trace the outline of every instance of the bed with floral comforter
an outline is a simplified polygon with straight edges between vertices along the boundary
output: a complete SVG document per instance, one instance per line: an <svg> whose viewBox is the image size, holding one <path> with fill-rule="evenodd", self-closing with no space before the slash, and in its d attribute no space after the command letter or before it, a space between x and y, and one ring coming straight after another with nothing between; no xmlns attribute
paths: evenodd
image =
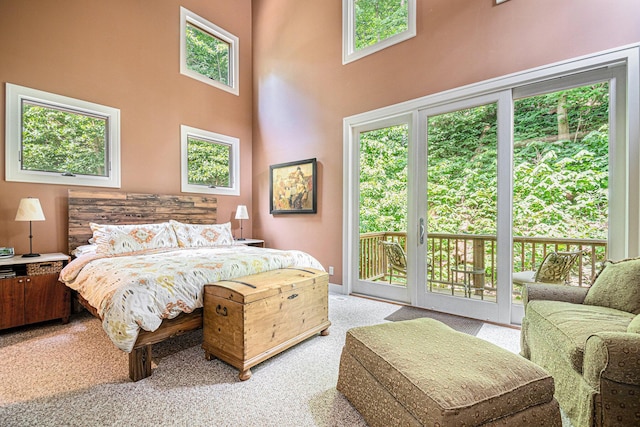
<svg viewBox="0 0 640 427"><path fill-rule="evenodd" d="M170 248L155 248L115 254L91 253L79 256L66 266L61 273L61 279L66 285L75 290L95 309L102 320L104 330L116 346L126 352L131 352L140 330L155 331L165 319L173 319L181 313L189 313L202 306L203 286L207 284L276 269L289 268L312 268L324 270L320 263L312 256L300 251L257 248L241 245L224 245L213 247Z"/></svg>

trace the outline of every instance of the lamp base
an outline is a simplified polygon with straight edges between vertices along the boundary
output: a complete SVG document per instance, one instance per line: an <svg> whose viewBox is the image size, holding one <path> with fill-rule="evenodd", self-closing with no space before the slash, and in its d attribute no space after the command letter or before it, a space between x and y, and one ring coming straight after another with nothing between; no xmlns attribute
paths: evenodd
<svg viewBox="0 0 640 427"><path fill-rule="evenodd" d="M27 254L23 254L22 257L37 257L41 256L40 254L36 253L29 253Z"/></svg>

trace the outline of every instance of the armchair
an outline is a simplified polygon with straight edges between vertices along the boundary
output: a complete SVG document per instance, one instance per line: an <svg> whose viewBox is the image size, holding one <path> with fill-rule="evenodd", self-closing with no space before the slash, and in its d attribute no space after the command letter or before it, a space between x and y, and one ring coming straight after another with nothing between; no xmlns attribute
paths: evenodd
<svg viewBox="0 0 640 427"><path fill-rule="evenodd" d="M521 333L521 355L546 369L554 377L556 390L555 395L561 407L569 417L574 427L622 425L640 425L640 259L607 263L590 288L531 283L525 285L523 299L525 310Z"/></svg>

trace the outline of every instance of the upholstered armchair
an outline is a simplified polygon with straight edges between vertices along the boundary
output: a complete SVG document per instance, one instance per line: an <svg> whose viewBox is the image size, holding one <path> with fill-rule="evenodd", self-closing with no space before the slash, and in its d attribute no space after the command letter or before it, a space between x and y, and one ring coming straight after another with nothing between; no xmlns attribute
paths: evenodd
<svg viewBox="0 0 640 427"><path fill-rule="evenodd" d="M640 259L607 263L590 288L534 283L525 284L523 299L525 310L521 334L521 354L546 369L555 378L555 396L561 407L570 418L574 427L640 425Z"/></svg>

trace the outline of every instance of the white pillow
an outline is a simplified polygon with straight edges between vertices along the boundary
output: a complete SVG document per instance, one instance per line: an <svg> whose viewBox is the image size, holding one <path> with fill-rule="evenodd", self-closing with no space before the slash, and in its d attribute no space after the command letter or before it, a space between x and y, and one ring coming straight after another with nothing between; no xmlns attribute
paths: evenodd
<svg viewBox="0 0 640 427"><path fill-rule="evenodd" d="M94 223L90 223L98 253L109 254L119 254L159 248L178 248L176 236L174 230L168 222L163 223L150 224L114 225L103 225Z"/></svg>
<svg viewBox="0 0 640 427"><path fill-rule="evenodd" d="M172 220L171 219L170 223L174 230L180 247L207 247L225 245L232 245L234 242L231 230L231 222L220 224L187 224Z"/></svg>
<svg viewBox="0 0 640 427"><path fill-rule="evenodd" d="M97 245L95 244L90 244L86 245L81 245L77 247L73 250L71 254L76 257L78 257L89 254L93 254L97 253Z"/></svg>

